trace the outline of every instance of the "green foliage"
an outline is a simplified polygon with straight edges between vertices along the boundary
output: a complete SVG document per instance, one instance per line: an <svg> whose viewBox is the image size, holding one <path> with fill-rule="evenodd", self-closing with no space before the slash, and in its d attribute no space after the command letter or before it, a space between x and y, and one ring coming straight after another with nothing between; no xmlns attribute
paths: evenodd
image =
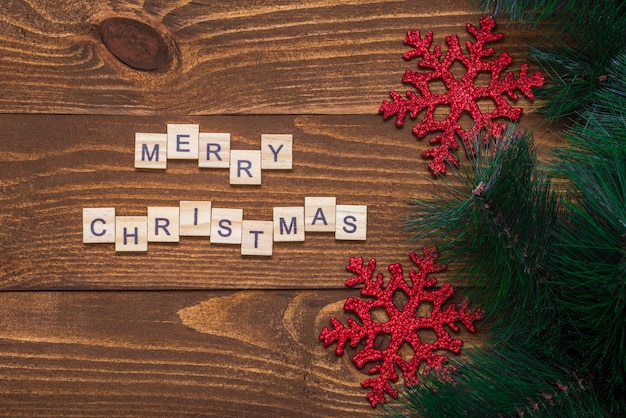
<svg viewBox="0 0 626 418"><path fill-rule="evenodd" d="M391 412L405 416L419 413L429 417L498 415L513 416L521 411L530 416L564 417L577 416L626 416L626 329L624 321L626 317L626 54L619 54L607 73L617 81L595 92L596 105L583 113L567 132L568 147L556 150L557 164L548 172L538 165L531 135L515 135L513 128L503 134L503 139L475 140L468 154L468 162L455 172L457 178L443 178L442 193L428 199L411 201L412 212L404 227L415 233L414 240L427 238L444 243L439 248L461 264L468 279L467 296L480 303L488 322L492 348L469 353L455 378L457 384L449 385L433 376L407 391L402 410ZM548 174L563 177L565 188L564 197L555 193Z"/></svg>
<svg viewBox="0 0 626 418"><path fill-rule="evenodd" d="M594 370L597 375L598 385L607 393L607 403L621 398L626 390L626 329L624 319L626 315L626 65L626 54L621 54L615 61L610 77L620 77L621 90L611 86L598 92L599 105L581 114L581 118L567 133L570 147L558 150L560 161L558 172L571 182L570 198L555 234L554 254L555 262L555 276L554 285L560 288L559 301L576 326L566 329L569 338L579 341L576 348L585 368ZM626 414L626 407L618 401L613 407L618 415Z"/></svg>
<svg viewBox="0 0 626 418"><path fill-rule="evenodd" d="M481 305L489 326L490 349L467 350L452 385L434 375L424 377L422 383L407 390L401 406L389 411L392 416L422 415L427 417L484 416L515 416L521 413L531 416L562 417L608 417L625 415L626 367L626 191L626 95L613 92L610 100L583 115L584 119L572 127L568 135L569 147L558 150L559 163L552 173L566 177L566 200L554 191L547 171L538 165L531 134L514 134L513 127L499 140L475 140L468 154L468 164L461 165L456 179L440 178L445 182L440 195L411 202L412 212L405 225L419 242L425 238L445 243L439 247L461 265L468 284L465 295Z"/></svg>
<svg viewBox="0 0 626 418"><path fill-rule="evenodd" d="M405 225L406 229L415 233L413 239L418 242L427 237L438 242L442 252L463 265L468 284L467 295L484 308L486 319L493 321L492 332L498 341L540 338L548 347L559 322L538 327L545 316L559 317L551 307L551 288L545 284L550 271L546 266L551 231L559 208L558 201L545 174L537 169L536 154L531 134L514 134L514 128L510 128L499 141L475 139L472 150L468 150L469 164L456 171L459 182L455 185L449 182L442 193L429 199L411 201L412 212ZM526 322L531 327L523 327Z"/></svg>
<svg viewBox="0 0 626 418"><path fill-rule="evenodd" d="M488 11L497 17L502 16L509 17L511 20L528 24L535 27L542 23L549 22L556 16L560 16L569 17L578 15L580 10L585 10L594 3L592 0L570 0L566 1L560 0L480 0L480 6L482 10Z"/></svg>
<svg viewBox="0 0 626 418"><path fill-rule="evenodd" d="M390 416L460 417L507 416L575 417L607 417L626 416L626 160L626 3L612 0L602 2L509 0L484 3L530 8L539 3L536 14L517 15L540 21L554 19L553 11L560 6L560 17L566 16L571 5L587 12L572 16L564 32L573 36L552 52L532 51L548 72L551 84L541 95L547 99L547 118L569 117L572 124L564 133L568 146L555 151L556 164L540 167L530 134L514 134L514 128L486 142L476 139L468 151L468 161L449 176L441 179L441 193L428 199L411 201L411 214L404 226L414 234L413 240L435 242L467 279L466 295L482 306L488 325L487 348L466 350L462 357L450 361L458 366L453 385L431 374L405 392L401 404L387 410ZM581 19L591 22L581 26Z"/></svg>
<svg viewBox="0 0 626 418"><path fill-rule="evenodd" d="M481 0L481 8L498 16L507 16L512 20L534 27L541 26L555 47L549 49L531 48L530 56L535 59L547 75L547 82L543 88L537 90L536 97L544 100L543 110L547 119L558 119L564 117L570 117L594 105L595 91L618 80L607 77L607 68L617 55L626 50L626 2L619 0Z"/></svg>
<svg viewBox="0 0 626 418"><path fill-rule="evenodd" d="M565 365L554 362L548 364L538 361L529 350L512 347L507 349L495 348L487 350L467 350L464 354L466 362L452 361L460 370L453 375L454 383L439 379L433 374L424 377L420 385L408 387L400 404L386 407L387 416L398 417L406 417L419 416L431 418L458 417L517 417L522 416L561 417L585 417L596 418L611 417L610 413L604 408L595 391Z"/></svg>
<svg viewBox="0 0 626 418"><path fill-rule="evenodd" d="M565 21L564 27L572 26L568 34L556 40L554 49L548 50L531 48L530 54L539 64L547 75L547 84L537 91L536 97L545 101L542 109L547 119L556 119L573 116L594 106L600 98L596 95L597 91L621 80L609 77L609 68L618 54L626 50L626 2L619 0L606 0L589 4L584 13L577 14L584 17L584 21L574 18Z"/></svg>

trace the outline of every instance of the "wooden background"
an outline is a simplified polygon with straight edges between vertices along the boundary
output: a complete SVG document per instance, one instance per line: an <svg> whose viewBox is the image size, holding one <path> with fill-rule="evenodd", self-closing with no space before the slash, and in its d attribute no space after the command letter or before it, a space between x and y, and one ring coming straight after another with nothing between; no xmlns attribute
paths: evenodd
<svg viewBox="0 0 626 418"><path fill-rule="evenodd" d="M332 315L344 319L343 300L359 292L343 285L350 276L344 269L349 257L377 258L380 272L390 263L410 265L408 235L399 228L408 211L407 198L441 192L419 155L427 147L410 133L411 124L400 130L376 113L391 88L403 92L402 73L415 65L401 59L407 48L402 41L408 29L434 30L436 44L452 33L466 41L465 23L477 24L482 12L471 0L411 1L320 1L4 0L0 10L0 415L13 416L366 416L374 414L359 383L367 376L353 367L348 356L336 357L333 348L324 349L318 336ZM209 245L208 240L185 238L177 245L151 244L147 253L116 255L112 245L82 244L82 207L115 206L118 215L144 215L148 206L176 206L180 200L213 200L214 206L244 208L244 219L271 220L272 206L302 205L305 196L336 196L339 204L368 205L368 239L364 242L335 241L332 234L307 234L305 243L275 243L273 257L241 257L238 246ZM165 132L167 123L199 123L202 132L231 132L233 149L259 149L261 133L292 133L294 137L293 171L264 172L262 186L229 186L227 170L199 170L195 161L170 161L166 172L133 169L134 132ZM514 56L513 70L526 61L525 52L542 41L539 33L501 24L505 39L493 46ZM520 125L533 130L544 151L559 140L531 109L537 104L520 100L526 112ZM463 281L450 270L437 278L461 287ZM112 18L123 18L143 24L119 29ZM461 334L467 345L482 343L481 333L474 335Z"/></svg>

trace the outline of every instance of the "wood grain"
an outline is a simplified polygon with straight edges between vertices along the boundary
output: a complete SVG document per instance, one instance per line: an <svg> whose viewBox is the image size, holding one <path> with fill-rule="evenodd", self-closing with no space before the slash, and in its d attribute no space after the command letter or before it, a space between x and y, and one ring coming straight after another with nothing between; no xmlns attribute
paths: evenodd
<svg viewBox="0 0 626 418"><path fill-rule="evenodd" d="M417 146L409 131L400 131L377 116L225 117L184 118L173 121L198 121L204 131L231 132L233 149L259 149L261 132L294 133L294 169L286 171L264 171L262 186L234 186L229 184L228 169L198 169L196 161L169 161L168 170L138 170L134 168L134 132L165 132L168 117L49 116L5 115L0 118L6 137L12 140L0 143L0 178L3 227L0 231L0 252L6 261L0 266L0 282L3 289L31 289L214 288L302 288L343 287L343 269L350 256L377 257L382 264L407 260L409 236L401 231L400 225L408 210L405 201L413 194L436 192L436 184L428 175ZM336 196L339 204L368 205L368 238L366 242L335 241L333 233L309 233L302 243L276 243L272 259L241 257L239 246L210 245L207 239L182 238L179 244L150 243L148 252L130 255L116 254L111 244L82 244L82 207L115 207L117 215L146 215L147 206L175 206L182 200L211 200L214 207L241 208L248 220L271 220L273 206L304 206L304 196Z"/></svg>
<svg viewBox="0 0 626 418"><path fill-rule="evenodd" d="M372 412L359 383L368 376L352 366L347 355L337 357L332 346L325 350L318 338L322 328L329 325L329 316L344 318L342 303L351 291L275 291L143 292L0 292L0 390L1 416L230 416L273 417L277 416L338 417L366 416ZM475 336L464 331L459 334L468 348L477 342Z"/></svg>
<svg viewBox="0 0 626 418"><path fill-rule="evenodd" d="M392 262L409 266L408 251L433 242L407 244L408 236L400 227L408 212L407 199L443 193L419 155L428 145L411 135L409 120L405 129L396 129L393 121L383 121L377 110L391 89L405 91L401 76L416 63L402 60L406 30L434 31L434 43L443 45L446 36L454 34L467 41L466 23L477 24L481 14L473 0L425 1L377 0L315 1L103 0L4 0L0 5L0 386L0 417L89 416L349 417L374 415L359 384L367 376L319 342L319 334L332 315L344 320L343 301L358 292L343 285L350 276L344 269L349 257L377 258L381 273ZM119 215L145 215L148 206L172 206L183 200L213 200L214 206L244 208L244 219L271 220L272 206L303 205L305 196L336 196L338 204L368 205L368 239L362 242L335 241L332 233L310 233L302 243L274 243L273 257L241 257L238 246L212 245L205 239L183 237L179 244L151 243L147 254L116 254L112 244L82 244L82 211L84 207L115 207ZM199 169L195 161L170 161L166 171L134 169L134 132L165 132L167 123L199 123L202 131L232 133L232 149L259 149L261 133L294 134L293 170L264 172L261 186L230 186L226 169ZM512 71L527 61L526 50L543 43L543 34L499 22L505 39L493 47L513 55ZM526 111L519 125L534 132L543 159L561 139L532 111L537 104L521 99L517 104ZM460 288L464 280L452 266L436 277ZM476 334L460 333L467 346L484 345L485 330Z"/></svg>
<svg viewBox="0 0 626 418"><path fill-rule="evenodd" d="M390 88L405 90L401 78L405 70L415 66L401 59L407 48L402 42L408 29L435 32L435 43L443 44L445 36L457 33L462 40L471 38L464 30L467 22L477 25L481 14L472 0L434 2L389 0L341 1L321 0L303 3L280 0L258 2L222 1L133 2L120 0L83 0L71 2L12 0L0 8L0 113L113 114L157 115L164 113L184 115L244 114L375 114ZM102 24L116 18L128 19L151 27L167 44L168 61L153 71L141 71L118 60L102 39ZM529 46L543 42L542 34L536 31L524 31L503 24L499 29L505 33L505 39L497 44L500 51L508 51L514 59L511 69L519 68Z"/></svg>
<svg viewBox="0 0 626 418"><path fill-rule="evenodd" d="M408 129L399 130L378 116L247 116L190 118L34 115L0 115L0 123L8 140L0 142L0 204L3 209L0 233L0 253L5 261L0 266L0 289L168 289L341 288L346 277L344 269L349 257L377 258L380 266L407 261L410 250L437 243L428 242L408 244L409 235L400 228L409 211L408 198L443 192L441 186L432 179L420 154L425 144L416 140ZM333 233L308 233L304 242L275 243L273 257L241 257L239 245L210 245L208 240L185 237L177 244L151 243L147 253L123 255L114 251L113 244L82 244L82 208L87 207L114 207L118 216L146 216L148 206L177 206L181 200L211 200L214 207L241 208L247 220L272 220L273 206L303 206L305 196L336 196L338 204L368 205L368 232L366 241L335 241ZM293 170L264 170L262 186L232 186L227 169L199 169L196 160L182 161L169 160L168 170L140 170L134 168L134 132L165 132L167 121L199 123L203 131L231 132L233 149L259 149L261 133L290 133L294 135Z"/></svg>

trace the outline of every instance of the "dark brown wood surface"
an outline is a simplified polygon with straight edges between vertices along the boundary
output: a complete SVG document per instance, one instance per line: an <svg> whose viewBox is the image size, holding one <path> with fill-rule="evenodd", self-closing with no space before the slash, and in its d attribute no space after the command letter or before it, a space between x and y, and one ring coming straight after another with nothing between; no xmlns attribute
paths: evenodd
<svg viewBox="0 0 626 418"><path fill-rule="evenodd" d="M308 417L369 415L371 411L359 383L369 376L356 370L346 356L336 357L333 349L324 349L316 337L330 317L340 312L346 293L342 291L246 291L106 292L13 292L0 294L0 401L4 415L113 416L125 415L150 416L304 416ZM460 336L471 346L476 339L462 332Z"/></svg>
<svg viewBox="0 0 626 418"><path fill-rule="evenodd" d="M408 30L434 31L434 41L443 45L445 36L455 34L466 40L465 23L477 25L481 12L472 0L418 1L330 1L298 2L282 0L248 2L238 1L168 1L82 0L73 2L10 0L1 6L0 32L2 41L0 67L0 111L11 113L128 114L138 115L157 114L199 115L228 114L376 114L380 102L387 97L390 88L402 89L401 76L409 66L400 56L408 49L402 42ZM127 18L150 26L160 37L168 50L152 60L165 63L150 71L140 71L117 59L102 40L102 24L115 18ZM533 31L518 31L510 26L498 49L509 52L520 65L528 48L542 41L541 34ZM138 39L135 54L122 52L133 48L132 42L113 48L118 56L131 55L138 61L151 61L144 42Z"/></svg>
<svg viewBox="0 0 626 418"><path fill-rule="evenodd" d="M373 416L360 383L367 376L353 367L348 356L336 357L332 347L324 350L318 336L332 315L344 319L343 301L359 291L343 287L350 275L343 270L349 257L377 258L382 273L391 262L409 265L408 253L415 247L437 243L407 244L408 235L400 226L408 213L407 199L443 192L430 176L420 155L427 144L411 135L409 123L402 131L376 113L391 88L403 92L402 73L413 66L402 59L407 29L434 30L436 44L452 33L466 40L465 23L477 24L481 13L473 1L220 1L48 1L8 0L0 5L0 336L0 416ZM301 206L305 196L336 195L338 203L368 205L368 238L365 242L336 241L330 233L308 233L303 243L275 243L273 257L241 257L238 246L212 245L205 239L182 238L179 244L151 244L147 253L117 255L112 244L82 244L82 207L115 207L118 215L144 215L147 206L176 206L180 200L211 200L215 206L243 208L245 219L271 220L273 206ZM165 132L167 123L198 123L203 132L231 132L233 149L258 149L262 132L294 134L294 169L263 173L262 186L230 186L226 169L199 169L195 161L170 161L166 172L134 169L134 132ZM542 42L541 34L501 24L505 37L495 48L513 55L512 70L523 64L528 46ZM533 111L537 105L521 99L525 112L520 125L534 131L543 158L558 139ZM438 275L439 280L462 286L464 281L452 270ZM483 334L460 334L467 344L483 344Z"/></svg>

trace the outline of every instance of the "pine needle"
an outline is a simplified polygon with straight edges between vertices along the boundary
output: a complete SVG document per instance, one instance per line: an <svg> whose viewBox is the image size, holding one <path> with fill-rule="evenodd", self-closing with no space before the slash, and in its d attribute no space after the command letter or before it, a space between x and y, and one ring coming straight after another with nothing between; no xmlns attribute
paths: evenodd
<svg viewBox="0 0 626 418"><path fill-rule="evenodd" d="M458 182L447 182L441 194L429 199L410 201L412 212L404 227L414 233L413 240L417 242L427 237L441 243L440 248L452 260L462 264L468 285L465 294L484 308L486 320L494 320L492 331L498 341L541 338L548 345L551 340L550 334L558 330L558 320L542 325L543 317L558 317L551 307L551 289L547 284L550 274L547 258L551 231L559 208L558 201L545 174L537 170L536 153L530 134L516 134L512 126L497 143L495 138L483 143L483 136L477 135L468 154L469 163L456 171ZM521 313L527 316L528 326L520 326Z"/></svg>

